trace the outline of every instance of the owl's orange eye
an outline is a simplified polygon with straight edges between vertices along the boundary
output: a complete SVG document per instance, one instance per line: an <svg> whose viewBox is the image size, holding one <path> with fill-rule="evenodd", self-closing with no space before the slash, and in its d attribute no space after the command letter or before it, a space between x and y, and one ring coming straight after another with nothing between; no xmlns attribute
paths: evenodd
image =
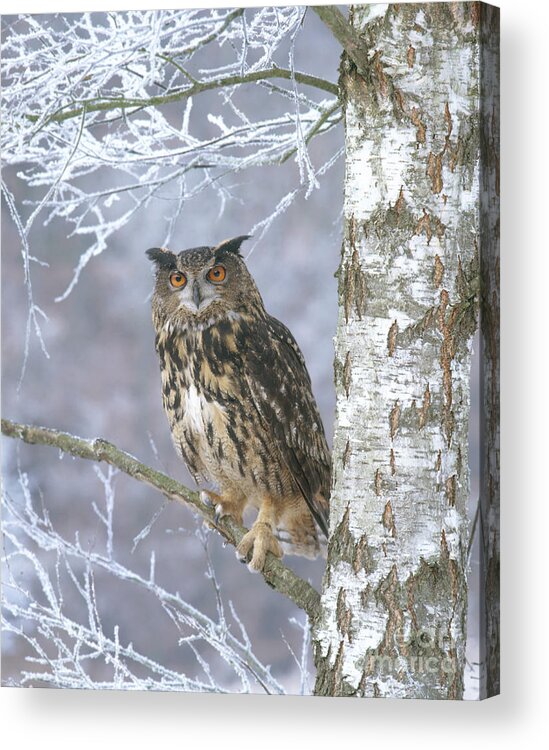
<svg viewBox="0 0 549 750"><path fill-rule="evenodd" d="M186 276L179 272L175 272L170 275L170 282L173 288L181 288L186 285L187 280Z"/></svg>
<svg viewBox="0 0 549 750"><path fill-rule="evenodd" d="M226 270L222 265L217 265L212 268L208 271L207 278L210 282L215 283L220 283L224 281L226 277Z"/></svg>

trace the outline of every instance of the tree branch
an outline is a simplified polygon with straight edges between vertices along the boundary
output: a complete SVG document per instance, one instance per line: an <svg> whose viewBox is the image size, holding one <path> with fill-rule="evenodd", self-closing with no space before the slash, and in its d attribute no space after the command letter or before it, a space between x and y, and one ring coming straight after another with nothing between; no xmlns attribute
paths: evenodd
<svg viewBox="0 0 549 750"><path fill-rule="evenodd" d="M192 55L193 53L207 45L219 37L233 21L244 14L245 8L237 8L226 16L220 28L217 29L204 39L203 39L198 43L180 51L178 54L188 56Z"/></svg>
<svg viewBox="0 0 549 750"><path fill-rule="evenodd" d="M328 5L326 6L312 6L312 9L332 32L356 67L361 73L367 66L368 61L363 39L359 36L354 28L339 9L336 5Z"/></svg>
<svg viewBox="0 0 549 750"><path fill-rule="evenodd" d="M308 146L310 142L321 129L333 113L334 114L341 106L338 100L337 103L325 111L311 129L305 138L305 142ZM296 146L285 153L280 160L281 165L285 162L298 151Z"/></svg>
<svg viewBox="0 0 549 750"><path fill-rule="evenodd" d="M56 447L65 453L92 461L105 462L117 468L135 479L151 486L163 493L169 499L178 501L190 506L205 521L215 528L232 546L237 546L246 530L229 517L224 517L216 521L214 508L201 500L200 493L189 489L170 477L149 467L107 441L99 438L88 440L48 428L31 425L24 425L2 418L1 423L2 433L6 436L19 439L29 444L38 444ZM287 597L307 613L313 623L319 614L320 595L309 583L300 578L269 552L262 575L270 586Z"/></svg>
<svg viewBox="0 0 549 750"><path fill-rule="evenodd" d="M193 86L164 95L152 96L147 99L118 97L110 98L97 98L84 101L80 107L66 111L59 110L54 114L47 118L42 127L52 122L61 122L79 116L84 112L109 111L120 108L124 109L136 107L143 108L163 105L184 100L203 92L236 85L255 82L272 78L295 79L298 83L313 86L336 96L339 96L339 88L335 83L310 75L276 67L265 70L254 71L241 75L235 75L203 82L193 80ZM28 115L30 122L36 122L41 118L37 115ZM72 103L65 107L73 107Z"/></svg>

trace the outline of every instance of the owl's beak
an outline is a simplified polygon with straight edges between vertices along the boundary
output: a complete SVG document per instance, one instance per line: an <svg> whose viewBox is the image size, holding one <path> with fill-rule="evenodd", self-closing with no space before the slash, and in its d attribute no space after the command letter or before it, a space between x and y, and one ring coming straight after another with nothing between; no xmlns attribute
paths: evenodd
<svg viewBox="0 0 549 750"><path fill-rule="evenodd" d="M196 280L193 285L193 300L197 310L200 308L200 304L203 299L199 284Z"/></svg>

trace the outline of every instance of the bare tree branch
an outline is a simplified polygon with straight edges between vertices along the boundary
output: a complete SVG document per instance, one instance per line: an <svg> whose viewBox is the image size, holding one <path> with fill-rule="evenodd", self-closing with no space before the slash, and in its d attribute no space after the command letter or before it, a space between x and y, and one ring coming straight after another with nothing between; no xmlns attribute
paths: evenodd
<svg viewBox="0 0 549 750"><path fill-rule="evenodd" d="M6 195L22 196L33 206L31 223L20 220L19 200L7 201L27 257L40 255L30 249L29 228L37 216L47 223L59 219L67 223L67 237L84 242L69 285L55 299L63 300L71 293L88 263L112 245L112 237L131 223L141 209L163 203L159 244L168 245L189 203L206 190L219 205L220 216L232 196L229 179L249 168L294 161L299 170L287 169L299 186L274 201L274 210L257 222L265 231L301 191L309 196L326 170L307 150L311 140L330 131L341 119L337 84L295 69L293 45L305 17L304 7L265 7L256 9L151 11L122 13L112 16L85 13L56 18L54 23L25 14L7 29L2 52L3 66L2 111L6 113L2 136L3 164L13 169L3 171L3 189ZM34 330L40 343L41 311L32 303L29 274L24 274L30 297L27 341ZM206 112L193 110L200 93L213 92ZM195 59L194 52L212 43L212 56ZM109 190L96 190L97 181ZM287 39L293 40L288 54Z"/></svg>
<svg viewBox="0 0 549 750"><path fill-rule="evenodd" d="M229 517L216 520L214 508L201 500L200 493L189 489L170 477L149 467L107 441L99 438L88 440L77 437L70 434L39 426L25 425L3 419L1 423L2 433L6 436L19 439L29 444L38 444L56 447L65 453L92 461L109 463L133 478L157 489L170 499L178 501L188 505L221 534L225 540L234 546L238 545L246 530ZM310 584L299 577L279 560L270 553L262 573L268 585L287 597L307 613L312 622L318 615L320 603L320 595Z"/></svg>
<svg viewBox="0 0 549 750"><path fill-rule="evenodd" d="M141 98L107 97L97 99L85 100L82 106L65 112L59 111L47 118L41 127L53 122L60 122L80 116L84 113L89 113L97 111L110 111L114 109L144 108L152 106L159 106L187 99L205 91L219 89L242 84L255 82L272 78L294 79L299 83L315 87L337 96L339 92L339 88L335 83L310 75L276 67L266 70L253 71L242 75L233 75L213 80L201 82L191 79L193 85L187 88L164 95L152 96L146 99ZM41 118L37 115L28 115L28 119L32 122L36 122ZM164 55L162 59L169 60Z"/></svg>

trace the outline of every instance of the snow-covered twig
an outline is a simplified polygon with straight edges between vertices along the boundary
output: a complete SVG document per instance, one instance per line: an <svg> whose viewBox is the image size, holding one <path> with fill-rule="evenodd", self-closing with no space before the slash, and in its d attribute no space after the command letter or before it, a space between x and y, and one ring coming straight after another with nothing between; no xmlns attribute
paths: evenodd
<svg viewBox="0 0 549 750"><path fill-rule="evenodd" d="M166 217L166 238L170 237L183 206L207 189L224 209L227 202L227 178L248 168L282 163L294 156L297 166L297 185L261 224L265 232L281 209L303 189L307 196L318 184L320 169L315 169L307 149L310 140L332 129L340 120L337 84L296 69L294 58L297 35L305 16L303 6L281 8L139 11L43 16L21 16L4 31L2 64L2 148L5 170L5 194L22 241L29 294L29 318L26 353L32 327L45 351L38 321L39 310L32 300L28 262L30 256L29 229L39 216L46 224L59 217L68 224L68 236L84 238L87 245L77 261L72 280L56 300L62 301L72 292L87 264L104 251L114 235L159 196L174 203L174 211ZM30 219L26 222L16 220L22 211L10 198L14 179L34 189ZM199 96L210 96L209 121L221 131L214 137L190 117L193 102ZM247 91L243 106L240 91ZM290 39L290 53L284 51ZM97 183L109 186L97 190Z"/></svg>
<svg viewBox="0 0 549 750"><path fill-rule="evenodd" d="M39 514L27 499L22 509L5 493L4 500L4 560L6 573L3 590L3 632L26 640L32 655L26 659L33 667L22 672L20 685L50 684L56 687L167 690L183 690L204 692L251 691L281 694L286 691L269 669L255 656L249 639L231 604L232 619L240 633L236 636L227 617L211 560L207 557L208 576L215 584L217 619L209 617L183 599L117 562L110 553L107 528L107 555L84 549L79 540L71 542L55 531L48 519ZM98 572L126 586L138 587L160 604L177 628L176 639L180 645L191 647L206 679L187 676L166 666L136 649L131 643L124 643L118 625L108 632L103 624L96 591ZM213 668L201 650L203 645L211 648L229 669L222 677L216 677ZM25 579L34 583L27 589L14 571L25 563ZM53 570L45 561L53 554L56 560ZM75 595L83 607L82 616L78 617ZM28 495L27 478L22 474L24 496ZM199 538L204 542L204 534L200 529ZM111 491L105 483L106 495Z"/></svg>

